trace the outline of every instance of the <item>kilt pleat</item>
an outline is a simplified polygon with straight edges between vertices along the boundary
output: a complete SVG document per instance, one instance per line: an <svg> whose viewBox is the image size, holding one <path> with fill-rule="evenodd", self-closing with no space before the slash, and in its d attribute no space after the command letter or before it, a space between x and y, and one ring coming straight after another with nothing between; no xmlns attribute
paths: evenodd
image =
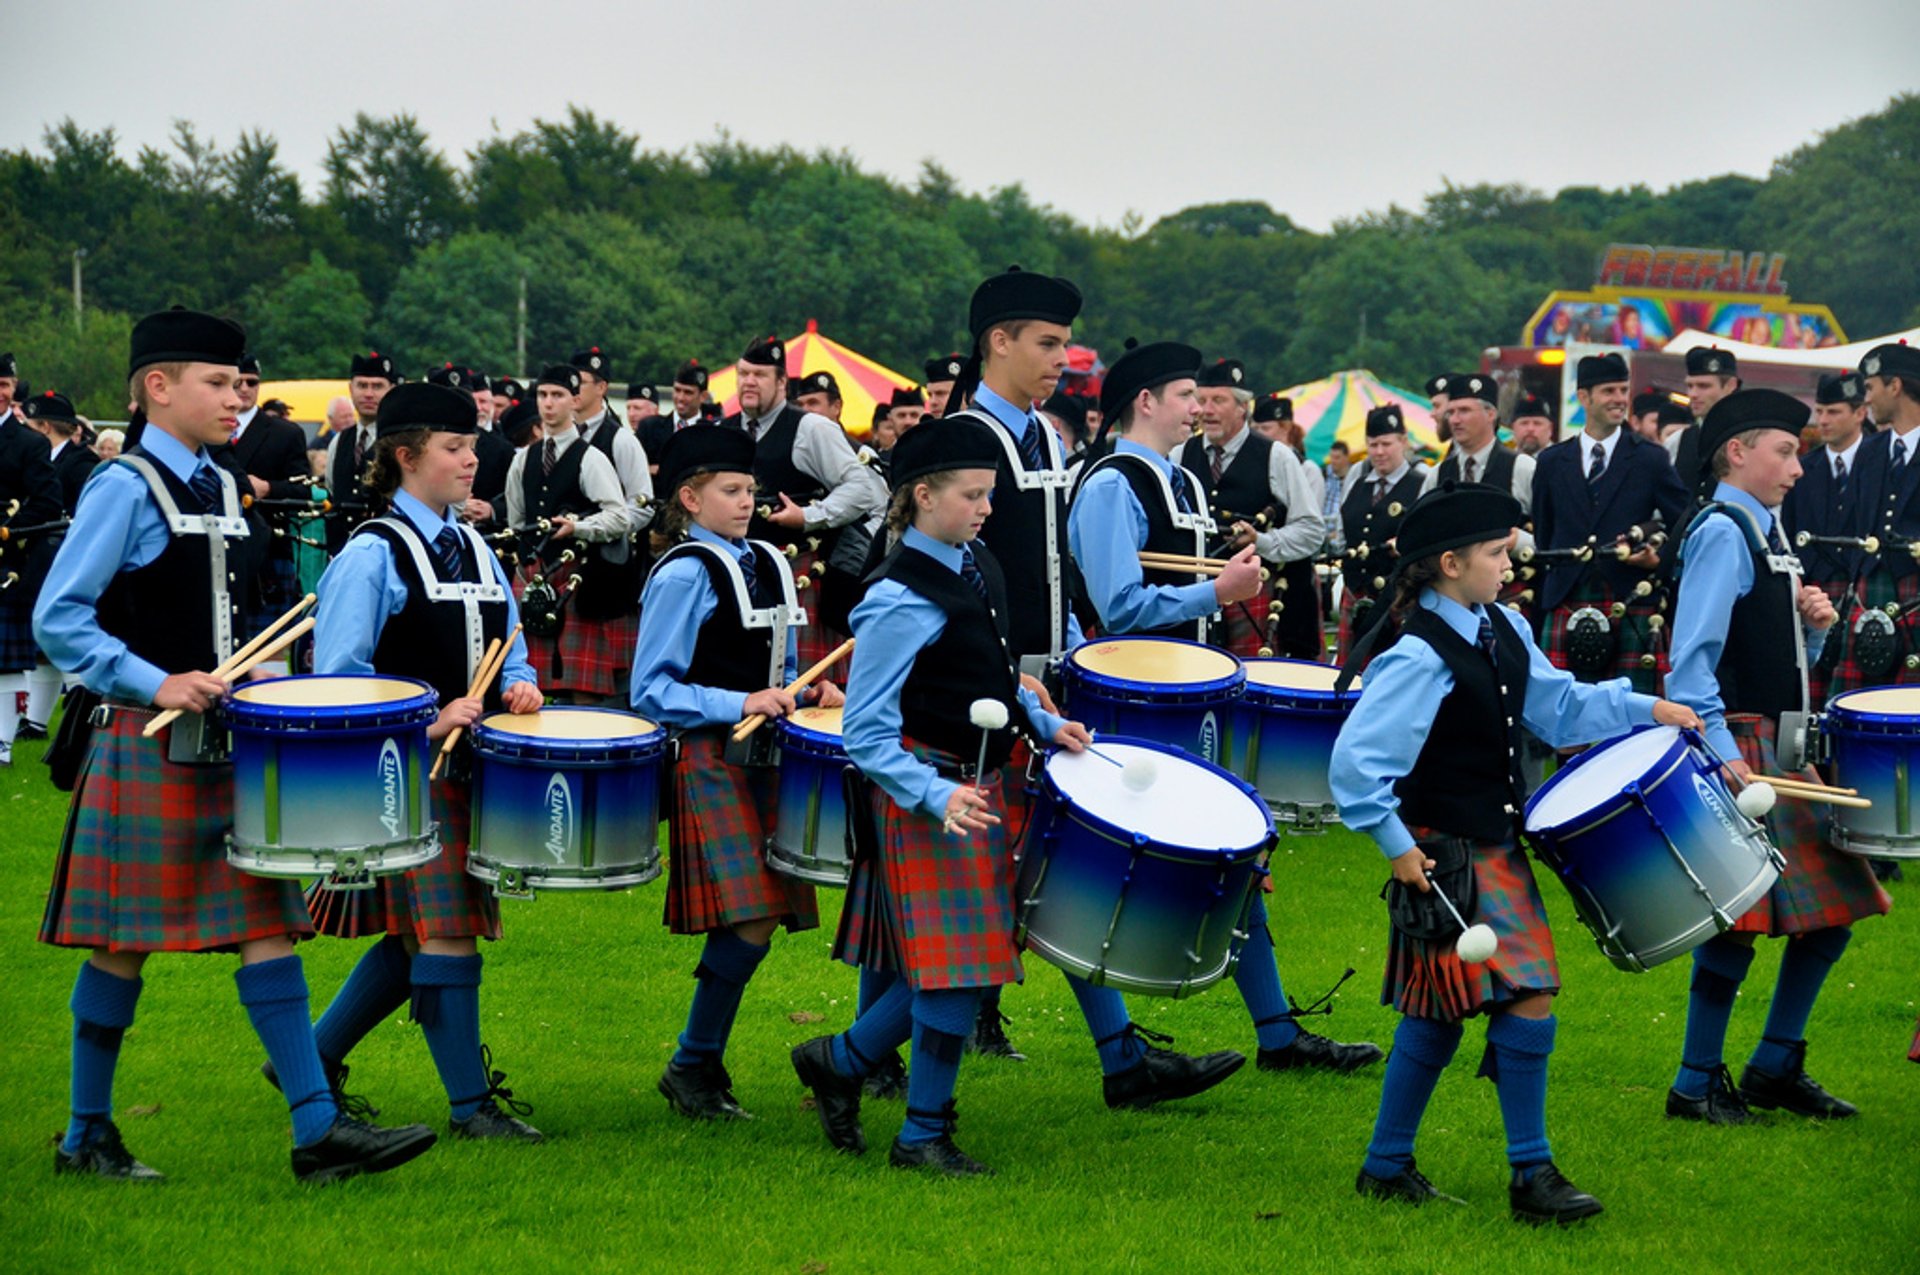
<svg viewBox="0 0 1920 1275"><path fill-rule="evenodd" d="M564 608L564 623L557 637L524 633L530 661L543 692L572 694L593 699L605 699L622 695L632 667L639 630L638 609L607 620L583 619L571 604ZM516 598L523 598L528 576L523 572L514 581ZM559 573L553 578L556 585L563 584L568 577Z"/></svg>
<svg viewBox="0 0 1920 1275"><path fill-rule="evenodd" d="M1541 618L1538 632L1540 648L1555 667L1568 669L1567 626L1574 612L1589 606L1607 616L1616 636L1614 665L1595 681L1627 676L1636 692L1658 695L1669 668L1667 645L1649 622L1658 611L1649 599L1623 598L1627 608L1623 619L1613 620L1609 611L1616 600L1609 585L1596 575L1589 575L1567 598ZM1643 658L1650 655L1654 658L1649 668Z"/></svg>
<svg viewBox="0 0 1920 1275"><path fill-rule="evenodd" d="M754 920L778 918L790 932L815 928L820 924L814 886L772 871L765 859L765 844L774 827L778 806L778 777L772 768L745 769L725 763L723 732L705 729L681 736L681 754L672 771L673 799L670 817L670 866L664 921L673 934L700 934Z"/></svg>
<svg viewBox="0 0 1920 1275"><path fill-rule="evenodd" d="M1471 856L1478 898L1475 913L1467 918L1469 924L1486 923L1497 933L1499 948L1489 961L1468 965L1455 954L1455 939L1431 942L1410 938L1394 927L1390 932L1382 1002L1409 1016L1461 1021L1526 994L1557 991L1560 985L1555 947L1535 878L1524 853L1511 843L1475 843ZM1417 839L1429 835L1426 829L1410 829Z"/></svg>

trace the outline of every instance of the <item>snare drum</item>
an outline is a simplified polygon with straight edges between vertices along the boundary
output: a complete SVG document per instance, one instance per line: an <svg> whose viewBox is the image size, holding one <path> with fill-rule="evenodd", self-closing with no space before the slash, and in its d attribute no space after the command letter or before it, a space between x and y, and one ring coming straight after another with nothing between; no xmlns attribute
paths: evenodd
<svg viewBox="0 0 1920 1275"><path fill-rule="evenodd" d="M1920 760L1920 686L1891 686L1856 690L1834 698L1820 724L1837 784L1855 788L1873 803L1870 809L1832 806L1831 843L1838 849L1865 856L1906 859L1920 858L1920 830L1915 827L1911 805L1910 772Z"/></svg>
<svg viewBox="0 0 1920 1275"><path fill-rule="evenodd" d="M1131 736L1171 744L1209 762L1218 762L1229 754L1229 742L1221 738L1230 725L1230 710L1247 680L1240 661L1230 653L1192 641L1149 637L1118 637L1088 641L1074 650L1064 663L1065 700L1069 715L1095 732Z"/></svg>
<svg viewBox="0 0 1920 1275"><path fill-rule="evenodd" d="M1245 941L1248 910L1274 839L1273 818L1250 784L1165 742L1108 736L1083 753L1055 752L1044 766L1016 889L1016 938L1040 957L1095 984L1179 998L1203 990L1227 975ZM1152 786L1136 792L1121 782L1126 763L1146 757L1158 770Z"/></svg>
<svg viewBox="0 0 1920 1275"><path fill-rule="evenodd" d="M842 744L842 709L808 707L778 721L776 729L780 749L777 822L765 850L768 865L784 875L823 886L845 888L850 882L852 866L846 836L844 772L851 764Z"/></svg>
<svg viewBox="0 0 1920 1275"><path fill-rule="evenodd" d="M1333 666L1295 659L1263 658L1245 661L1246 685L1232 716L1230 769L1256 787L1285 831L1304 834L1321 833L1326 822L1339 822L1328 779L1336 736L1360 697L1359 678L1345 693L1333 690L1340 670Z"/></svg>
<svg viewBox="0 0 1920 1275"><path fill-rule="evenodd" d="M494 884L496 895L530 898L536 889L615 890L650 882L660 875L659 822L667 732L650 720L615 710L581 707L549 707L532 714L494 713L475 723L472 734L476 760L468 872Z"/></svg>
<svg viewBox="0 0 1920 1275"><path fill-rule="evenodd" d="M436 693L423 681L375 674L293 676L248 683L236 688L225 705L233 739L234 825L228 839L228 862L251 874L284 878L322 877L329 889L371 888L374 876L402 872L429 862L441 852L427 784L432 760L426 731L438 714Z"/></svg>
<svg viewBox="0 0 1920 1275"><path fill-rule="evenodd" d="M1759 823L1741 814L1719 773L1719 766L1694 736L1671 727L1650 727L1581 753L1557 772L1529 801L1524 824L1536 851L1565 884L1579 914L1609 959L1620 968L1637 973L1684 953L1729 928L1771 889L1785 863Z"/></svg>

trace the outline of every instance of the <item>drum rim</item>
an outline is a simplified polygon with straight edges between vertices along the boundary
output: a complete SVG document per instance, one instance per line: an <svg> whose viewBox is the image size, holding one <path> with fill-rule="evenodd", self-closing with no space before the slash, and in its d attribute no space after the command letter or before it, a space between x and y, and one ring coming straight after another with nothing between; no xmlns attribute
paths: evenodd
<svg viewBox="0 0 1920 1275"><path fill-rule="evenodd" d="M1205 767L1231 783L1250 799L1259 810L1265 822L1265 837L1249 846L1225 849L1174 845L1159 840L1145 843L1160 851L1159 857L1188 862L1237 862L1239 856L1258 853L1274 844L1278 834L1272 812L1256 788L1234 772L1177 746L1143 738L1104 732L1095 741L1095 745L1118 744L1145 748ZM1075 802L1061 789L1052 772L1052 764L1062 750L1055 750L1049 754L1041 769L1046 799L1065 806L1070 817L1077 817L1093 832L1121 844L1131 846L1135 844L1135 834Z"/></svg>
<svg viewBox="0 0 1920 1275"><path fill-rule="evenodd" d="M1920 686L1895 684L1891 685L1854 688L1829 701L1825 716L1831 719L1835 728L1841 731L1854 730L1860 733L1885 734L1898 734L1898 731L1862 730L1861 727L1910 727L1916 738L1920 738L1920 712L1903 714L1863 708L1849 707L1845 701L1856 696L1891 690L1913 690L1920 696Z"/></svg>
<svg viewBox="0 0 1920 1275"><path fill-rule="evenodd" d="M254 687L252 683L235 689L221 706L230 726L239 730L268 732L303 723L321 723L339 727L376 729L422 721L431 723L438 715L438 695L429 684L415 678L374 672L370 673L298 674L264 680L260 685L298 680L381 681L404 683L417 688L417 695L376 704L270 704L246 698L244 693Z"/></svg>
<svg viewBox="0 0 1920 1275"><path fill-rule="evenodd" d="M1175 702L1178 696L1216 695L1223 691L1232 692L1246 683L1244 663L1231 652L1189 639L1140 635L1116 635L1089 639L1067 654L1063 662L1063 678L1070 682L1077 678L1099 685L1122 688L1147 688L1169 692L1157 702ZM1194 648L1231 660L1233 669L1224 676L1200 681L1173 683L1154 682L1094 670L1080 663L1078 657L1082 651L1097 644L1123 642L1135 643L1149 641Z"/></svg>
<svg viewBox="0 0 1920 1275"><path fill-rule="evenodd" d="M1250 671L1256 667L1294 665L1330 670L1337 675L1339 670L1336 666L1290 657L1252 657L1242 661L1246 679L1242 698L1248 701L1272 701L1292 698L1307 701L1297 706L1324 710L1337 708L1348 711L1361 699L1362 689L1361 679L1357 677L1346 691L1325 688L1281 686L1257 680Z"/></svg>
<svg viewBox="0 0 1920 1275"><path fill-rule="evenodd" d="M1584 831L1603 823L1635 803L1622 791L1616 791L1574 818L1537 828L1531 825L1532 813L1565 777L1576 773L1579 768L1614 744L1650 731L1678 729L1651 723L1636 728L1614 739L1586 750L1561 767L1529 797L1521 814L1521 829L1531 835L1560 834L1567 830ZM1665 780L1691 747L1684 733L1680 733L1651 769L1659 772L1656 784ZM1677 748L1681 757L1671 756Z"/></svg>
<svg viewBox="0 0 1920 1275"><path fill-rule="evenodd" d="M847 755L844 746L844 731L831 734L803 724L788 716L777 720L775 727L783 749L795 745L805 745L795 750L814 756L845 759Z"/></svg>
<svg viewBox="0 0 1920 1275"><path fill-rule="evenodd" d="M554 705L536 711L563 714L587 713L622 716L647 724L652 729L637 735L582 739L527 735L487 723L490 718L502 716L521 716L504 711L488 714L474 722L471 732L475 752L486 756L532 757L541 752L595 753L591 760L611 760L598 754L610 752L633 752L639 756L613 760L644 760L664 750L668 736L665 727L649 718L623 710L587 705Z"/></svg>

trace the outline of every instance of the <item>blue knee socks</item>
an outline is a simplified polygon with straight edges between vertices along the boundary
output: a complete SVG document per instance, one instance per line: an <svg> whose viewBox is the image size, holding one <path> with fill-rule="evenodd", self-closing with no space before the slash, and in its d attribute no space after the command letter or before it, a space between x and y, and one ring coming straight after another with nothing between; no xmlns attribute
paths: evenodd
<svg viewBox="0 0 1920 1275"><path fill-rule="evenodd" d="M875 1066L909 1039L913 1030L914 991L904 979L892 975L892 982L874 1002L865 1008L847 1031L832 1038L832 1062L835 1070L844 1076L862 1078L869 1074Z"/></svg>
<svg viewBox="0 0 1920 1275"><path fill-rule="evenodd" d="M89 961L82 963L69 1004L76 1024L72 1052L70 1124L60 1146L70 1154L77 1152L84 1143L91 1118L105 1119L111 1116L113 1078L124 1030L133 1023L136 1004L143 986L141 978L121 979L98 968Z"/></svg>
<svg viewBox="0 0 1920 1275"><path fill-rule="evenodd" d="M1673 1088L1684 1097L1704 1098L1723 1063L1724 1044L1738 989L1754 958L1753 946L1720 935L1694 949L1694 963L1681 1063Z"/></svg>
<svg viewBox="0 0 1920 1275"><path fill-rule="evenodd" d="M1249 937L1235 969L1234 980L1255 1027L1259 1049L1274 1050L1288 1048L1298 1036L1300 1029L1288 1012L1288 1006L1279 975L1263 899L1256 892L1249 918Z"/></svg>
<svg viewBox="0 0 1920 1275"><path fill-rule="evenodd" d="M488 1096L489 1082L481 1050L478 999L483 960L479 955L457 957L420 954L412 960L413 1016L421 1026L451 1105L452 1119L469 1119Z"/></svg>
<svg viewBox="0 0 1920 1275"><path fill-rule="evenodd" d="M1398 1176L1412 1164L1415 1140L1421 1120L1439 1079L1453 1057L1463 1033L1460 1024L1408 1016L1399 1023L1385 1073L1380 1107L1363 1169L1369 1175L1384 1180Z"/></svg>
<svg viewBox="0 0 1920 1275"><path fill-rule="evenodd" d="M680 1067L722 1058L745 988L771 947L751 944L728 928L709 933L696 972L697 986L686 1024L671 1062Z"/></svg>
<svg viewBox="0 0 1920 1275"><path fill-rule="evenodd" d="M896 971L875 969L861 965L858 977L858 997L855 1017L865 1014L871 1006L901 980Z"/></svg>
<svg viewBox="0 0 1920 1275"><path fill-rule="evenodd" d="M964 1042L972 1030L978 1012L980 988L914 992L912 1001L913 1043L908 1081L907 1118L898 1140L904 1145L918 1145L936 1140L948 1131L948 1110L954 1094Z"/></svg>
<svg viewBox="0 0 1920 1275"><path fill-rule="evenodd" d="M1508 1157L1518 1179L1524 1181L1535 1168L1552 1160L1544 1122L1548 1059L1555 1045L1557 1018L1529 1019L1510 1013L1494 1014L1487 1027L1487 1040L1493 1052L1498 1099L1507 1136Z"/></svg>
<svg viewBox="0 0 1920 1275"><path fill-rule="evenodd" d="M1794 1046L1803 1041L1813 1005L1827 976L1848 945L1851 933L1848 927L1838 926L1797 936L1787 942L1762 1038L1750 1059L1752 1067L1773 1075L1786 1075L1794 1065Z"/></svg>
<svg viewBox="0 0 1920 1275"><path fill-rule="evenodd" d="M411 993L411 957L401 939L390 934L367 950L315 1025L315 1041L323 1060L340 1063L365 1036L409 1000Z"/></svg>
<svg viewBox="0 0 1920 1275"><path fill-rule="evenodd" d="M338 1114L314 1041L309 992L299 956L293 955L241 966L235 974L239 997L273 1064L282 1091L290 1106L296 1146L306 1146L321 1139L332 1127Z"/></svg>
<svg viewBox="0 0 1920 1275"><path fill-rule="evenodd" d="M1119 993L1108 987L1098 987L1069 972L1065 977L1076 999L1098 1051L1103 1074L1112 1075L1132 1067L1144 1058L1144 1046L1135 1035L1127 1030L1131 1023L1130 1015Z"/></svg>

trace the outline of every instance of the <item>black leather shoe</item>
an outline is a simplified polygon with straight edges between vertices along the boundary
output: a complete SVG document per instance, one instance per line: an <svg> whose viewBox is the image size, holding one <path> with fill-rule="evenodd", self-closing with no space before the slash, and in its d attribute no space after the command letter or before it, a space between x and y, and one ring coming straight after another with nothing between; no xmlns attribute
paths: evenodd
<svg viewBox="0 0 1920 1275"><path fill-rule="evenodd" d="M746 1120L754 1118L739 1105L732 1094L730 1077L718 1059L708 1059L694 1065L684 1066L670 1062L656 1087L678 1114L693 1120Z"/></svg>
<svg viewBox="0 0 1920 1275"><path fill-rule="evenodd" d="M110 1120L98 1120L90 1125L85 1141L78 1150L70 1154L57 1146L53 1171L57 1174L88 1174L109 1179L136 1182L160 1182L166 1180L164 1175L134 1158L125 1147L116 1125Z"/></svg>
<svg viewBox="0 0 1920 1275"><path fill-rule="evenodd" d="M790 1052L792 1064L801 1083L812 1090L817 1114L830 1143L837 1149L850 1154L865 1154L867 1143L859 1117L862 1085L860 1081L840 1075L832 1066L831 1036L820 1036L807 1041Z"/></svg>
<svg viewBox="0 0 1920 1275"><path fill-rule="evenodd" d="M967 1155L954 1144L950 1133L944 1133L932 1142L906 1146L896 1138L889 1151L889 1164L894 1168L932 1170L953 1177L992 1176L994 1172L991 1168Z"/></svg>
<svg viewBox="0 0 1920 1275"><path fill-rule="evenodd" d="M28 741L45 741L48 737L47 731L44 725L33 723L22 718L16 731L15 742Z"/></svg>
<svg viewBox="0 0 1920 1275"><path fill-rule="evenodd" d="M1356 1190L1360 1195L1385 1200L1401 1201L1415 1206L1433 1203L1465 1204L1460 1198L1441 1192L1419 1172L1416 1165L1410 1161L1406 1169L1392 1178L1378 1178L1362 1170L1356 1179Z"/></svg>
<svg viewBox="0 0 1920 1275"><path fill-rule="evenodd" d="M491 1139L519 1141L538 1144L546 1140L541 1132L516 1116L503 1111L496 1100L489 1098L480 1105L473 1115L465 1120L450 1120L450 1134L457 1139L487 1140Z"/></svg>
<svg viewBox="0 0 1920 1275"><path fill-rule="evenodd" d="M437 1136L428 1126L416 1124L385 1129L342 1114L323 1138L308 1146L294 1149L291 1159L294 1174L299 1181L316 1184L345 1179L364 1173L380 1173L396 1168L425 1152L436 1143Z"/></svg>
<svg viewBox="0 0 1920 1275"><path fill-rule="evenodd" d="M1244 1065L1246 1056L1236 1051L1221 1051L1195 1057L1147 1045L1143 1059L1128 1070L1103 1077L1103 1096L1109 1109L1144 1109L1165 1101L1181 1099L1201 1093L1228 1078ZM1137 1025L1130 1025L1129 1029L1139 1035ZM1156 1039L1171 1039L1156 1034Z"/></svg>
<svg viewBox="0 0 1920 1275"><path fill-rule="evenodd" d="M1842 1119L1856 1116L1857 1107L1832 1095L1806 1074L1804 1067L1806 1041L1791 1043L1789 1069L1781 1075L1763 1071L1750 1064L1743 1068L1738 1092L1749 1106L1765 1109L1781 1109L1815 1119Z"/></svg>
<svg viewBox="0 0 1920 1275"><path fill-rule="evenodd" d="M1295 1040L1283 1049L1259 1049L1256 1062L1259 1070L1282 1071L1303 1068L1317 1068L1339 1072L1351 1072L1381 1059L1385 1055L1377 1045L1367 1042L1349 1044L1341 1043L1302 1029Z"/></svg>
<svg viewBox="0 0 1920 1275"><path fill-rule="evenodd" d="M350 1070L348 1063L329 1061L323 1057L322 1064L336 1105L341 1112L363 1122L370 1122L380 1113L364 1097L347 1094L343 1089ZM281 1087L274 1064L269 1060L262 1064L260 1069L264 1079L278 1091Z"/></svg>
<svg viewBox="0 0 1920 1275"><path fill-rule="evenodd" d="M1515 1220L1537 1225L1552 1223L1563 1225L1603 1212L1603 1206L1595 1197L1579 1190L1562 1175L1555 1165L1550 1162L1537 1167L1526 1182L1511 1184L1509 1190L1511 1212Z"/></svg>
<svg viewBox="0 0 1920 1275"><path fill-rule="evenodd" d="M904 1100L907 1090L907 1074L904 1064L897 1050L882 1059L862 1081L862 1092L865 1097L884 1100Z"/></svg>
<svg viewBox="0 0 1920 1275"><path fill-rule="evenodd" d="M1755 1118L1738 1091L1733 1088L1730 1072L1722 1065L1713 1076L1707 1094L1697 1098L1684 1095L1677 1090L1670 1090L1666 1100L1665 1113L1668 1118L1684 1119L1718 1125L1740 1125L1752 1122Z"/></svg>
<svg viewBox="0 0 1920 1275"><path fill-rule="evenodd" d="M967 1052L1019 1062L1028 1061L1027 1056L1012 1045L1006 1034L1005 1025L1011 1020L996 1007L982 1004L974 1029L965 1046Z"/></svg>

